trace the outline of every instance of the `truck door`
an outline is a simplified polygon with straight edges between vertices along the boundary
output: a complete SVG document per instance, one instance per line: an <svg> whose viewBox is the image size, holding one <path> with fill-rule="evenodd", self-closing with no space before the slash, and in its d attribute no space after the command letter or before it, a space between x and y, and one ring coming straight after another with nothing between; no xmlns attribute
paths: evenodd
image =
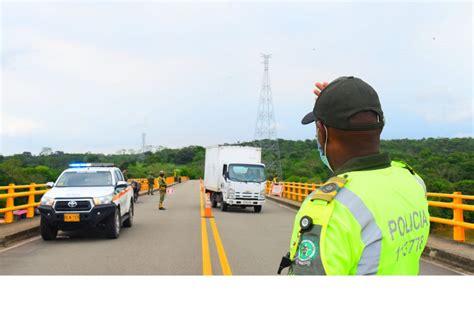
<svg viewBox="0 0 474 316"><path fill-rule="evenodd" d="M128 191L132 188L128 187L127 188L123 188L118 192L119 196L120 196L118 200L120 205L121 215L123 215L127 213L130 207L130 201ZM124 181L124 178L122 172L118 170L115 170L115 176L117 181Z"/></svg>

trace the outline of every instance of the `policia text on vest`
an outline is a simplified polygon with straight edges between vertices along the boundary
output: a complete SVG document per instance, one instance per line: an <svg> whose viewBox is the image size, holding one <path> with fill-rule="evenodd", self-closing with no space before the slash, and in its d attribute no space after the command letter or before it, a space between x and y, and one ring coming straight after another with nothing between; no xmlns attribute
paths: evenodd
<svg viewBox="0 0 474 316"><path fill-rule="evenodd" d="M396 238L404 238L405 235L409 235L412 231L420 234L413 238L409 240L405 240L404 245L397 247L397 262L401 255L405 256L413 251L419 252L423 250L425 243L425 237L423 233L425 227L429 229L429 223L428 218L426 213L421 211L415 211L410 214L408 218L400 216L395 220L389 220L388 226L392 241L395 241Z"/></svg>
<svg viewBox="0 0 474 316"><path fill-rule="evenodd" d="M334 176L306 198L295 218L289 253L282 260L278 273L289 266L289 274L302 275L416 275L419 271L419 262L429 234L429 218L426 188L422 179L405 163L391 160L389 155L379 152L380 134L384 125L384 117L377 94L372 87L358 78L350 77L341 77L328 84L317 84L315 92L318 96L313 110L302 119L303 124L316 123L318 149L323 163L332 171Z"/></svg>

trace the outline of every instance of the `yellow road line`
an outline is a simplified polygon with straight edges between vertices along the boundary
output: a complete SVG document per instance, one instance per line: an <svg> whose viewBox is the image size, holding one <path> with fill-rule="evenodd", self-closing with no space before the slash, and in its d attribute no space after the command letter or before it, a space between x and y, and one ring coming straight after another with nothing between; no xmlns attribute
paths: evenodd
<svg viewBox="0 0 474 316"><path fill-rule="evenodd" d="M200 206L201 220L202 254L202 264L203 270L202 274L205 275L212 275L212 268L210 256L209 245L206 221L204 217L204 209L202 192L201 185L200 188Z"/></svg>
<svg viewBox="0 0 474 316"><path fill-rule="evenodd" d="M212 275L212 268L210 256L209 245L207 231L207 227L205 218L201 218L201 222L202 242L202 259L203 275Z"/></svg>
<svg viewBox="0 0 474 316"><path fill-rule="evenodd" d="M201 217L204 217L204 206L203 197L201 183L200 186L200 211Z"/></svg>
<svg viewBox="0 0 474 316"><path fill-rule="evenodd" d="M219 235L216 223L214 218L210 218L210 222L215 242L220 262L222 269L224 275L232 275L232 272L222 243Z"/></svg>

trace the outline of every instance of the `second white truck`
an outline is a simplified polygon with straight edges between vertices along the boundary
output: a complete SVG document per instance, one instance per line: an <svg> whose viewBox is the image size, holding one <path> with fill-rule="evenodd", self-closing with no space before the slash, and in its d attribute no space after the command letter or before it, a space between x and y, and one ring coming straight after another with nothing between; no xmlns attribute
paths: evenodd
<svg viewBox="0 0 474 316"><path fill-rule="evenodd" d="M205 158L204 183L206 192L210 193L211 202L213 207L220 205L222 211L227 211L229 206L237 206L243 208L248 206L252 206L255 212L261 212L265 199L266 178L265 175L265 165L261 163L261 148L240 146L214 146L206 148Z"/></svg>

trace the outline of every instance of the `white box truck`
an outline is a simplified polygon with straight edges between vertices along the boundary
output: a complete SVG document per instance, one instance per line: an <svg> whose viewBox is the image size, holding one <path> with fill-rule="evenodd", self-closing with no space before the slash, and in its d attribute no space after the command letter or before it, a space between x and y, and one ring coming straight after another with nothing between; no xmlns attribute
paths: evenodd
<svg viewBox="0 0 474 316"><path fill-rule="evenodd" d="M219 203L222 211L227 211L229 206L238 206L244 208L248 206L253 206L255 212L261 212L265 199L265 190L266 184L265 169L265 165L261 163L261 148L240 146L213 146L206 148L205 159L204 183L206 191L210 194L212 206L216 208Z"/></svg>

